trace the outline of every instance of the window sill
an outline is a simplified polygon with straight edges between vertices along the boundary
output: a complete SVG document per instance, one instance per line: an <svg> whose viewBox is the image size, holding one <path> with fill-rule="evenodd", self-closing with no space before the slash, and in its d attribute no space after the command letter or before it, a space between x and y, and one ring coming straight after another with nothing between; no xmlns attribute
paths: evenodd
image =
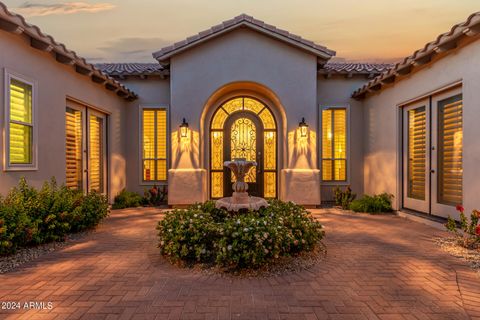
<svg viewBox="0 0 480 320"><path fill-rule="evenodd" d="M147 181L143 181L138 185L143 186L155 186L153 185L159 186L168 185L168 181L151 181L145 182Z"/></svg>
<svg viewBox="0 0 480 320"><path fill-rule="evenodd" d="M321 185L326 186L337 186L350 185L350 182L348 181L321 181Z"/></svg>
<svg viewBox="0 0 480 320"><path fill-rule="evenodd" d="M38 167L8 167L3 170L5 172L14 172L31 171L38 171Z"/></svg>

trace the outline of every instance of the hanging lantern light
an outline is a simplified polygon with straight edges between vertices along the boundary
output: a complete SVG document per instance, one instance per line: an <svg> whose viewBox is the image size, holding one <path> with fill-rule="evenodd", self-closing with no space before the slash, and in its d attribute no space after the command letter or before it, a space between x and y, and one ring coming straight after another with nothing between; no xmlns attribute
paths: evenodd
<svg viewBox="0 0 480 320"><path fill-rule="evenodd" d="M301 137L307 137L308 130L308 126L306 122L305 123L305 118L302 117L302 121L299 124L300 131L301 133Z"/></svg>
<svg viewBox="0 0 480 320"><path fill-rule="evenodd" d="M189 126L188 123L184 117L182 123L180 126L180 133L182 138L186 138L187 137L188 129Z"/></svg>

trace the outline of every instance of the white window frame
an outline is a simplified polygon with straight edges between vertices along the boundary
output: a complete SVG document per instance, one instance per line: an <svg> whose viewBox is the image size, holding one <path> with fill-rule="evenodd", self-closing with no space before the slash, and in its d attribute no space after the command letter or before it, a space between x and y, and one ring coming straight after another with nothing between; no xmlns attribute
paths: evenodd
<svg viewBox="0 0 480 320"><path fill-rule="evenodd" d="M138 159L139 169L138 167L139 177L139 185L144 186L149 186L158 185L156 186L168 185L168 173L170 166L170 109L168 105L164 104L150 104L146 105L140 105L138 115L138 125L139 123L138 132L139 152ZM145 109L150 110L165 110L167 113L167 129L166 140L167 138L166 158L167 180L151 180L147 181L143 180L143 112Z"/></svg>
<svg viewBox="0 0 480 320"><path fill-rule="evenodd" d="M320 173L321 177L320 177L322 185L330 185L334 186L338 185L341 186L346 185L350 185L351 152L350 137L351 125L350 114L351 114L350 110L351 106L347 103L342 104L321 105L319 115L319 132L318 137L319 153L319 167L321 171ZM347 168L346 173L346 180L342 181L328 180L323 180L323 173L322 169L323 159L323 145L322 140L323 136L323 132L322 111L330 109L345 109L347 114L346 116L347 134L347 144L346 164Z"/></svg>
<svg viewBox="0 0 480 320"><path fill-rule="evenodd" d="M30 78L17 73L5 68L4 71L4 125L5 130L4 133L4 158L3 156L4 171L34 171L38 170L38 142L37 107L37 82ZM10 129L10 86L12 78L13 79L31 86L32 90L32 164L11 164L10 161L9 147L10 139L9 135Z"/></svg>

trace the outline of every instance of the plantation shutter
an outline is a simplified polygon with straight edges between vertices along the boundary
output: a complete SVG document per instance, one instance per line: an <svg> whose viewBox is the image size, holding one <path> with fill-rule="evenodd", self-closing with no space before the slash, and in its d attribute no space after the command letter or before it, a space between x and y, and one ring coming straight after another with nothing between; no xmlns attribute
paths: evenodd
<svg viewBox="0 0 480 320"><path fill-rule="evenodd" d="M164 109L144 109L142 112L142 147L143 179L145 181L163 181L167 180L167 111Z"/></svg>
<svg viewBox="0 0 480 320"><path fill-rule="evenodd" d="M346 147L347 149L346 140L347 133L346 122L346 109L334 109L334 125L333 129L334 143L334 181L346 181Z"/></svg>
<svg viewBox="0 0 480 320"><path fill-rule="evenodd" d="M33 121L32 98L32 86L13 79L10 79L10 90L9 120L9 164L33 164Z"/></svg>
<svg viewBox="0 0 480 320"><path fill-rule="evenodd" d="M425 200L425 188L426 180L425 182L426 168L426 111L425 106L414 109L408 111L408 189L408 197L421 200Z"/></svg>
<svg viewBox="0 0 480 320"><path fill-rule="evenodd" d="M160 109L156 110L157 118L157 126L156 124L157 136L157 180L167 180L167 160L166 162L167 155L167 117L166 110Z"/></svg>
<svg viewBox="0 0 480 320"><path fill-rule="evenodd" d="M89 120L89 170L88 168L89 176L89 191L94 191L103 192L103 124L103 119L98 117L94 115L90 115Z"/></svg>
<svg viewBox="0 0 480 320"><path fill-rule="evenodd" d="M322 181L347 181L347 110L344 108L333 108L322 110Z"/></svg>
<svg viewBox="0 0 480 320"><path fill-rule="evenodd" d="M82 176L83 154L83 143L82 139L83 135L82 120L82 114L80 111L67 107L66 110L66 186L73 189L81 190L83 185Z"/></svg>
<svg viewBox="0 0 480 320"><path fill-rule="evenodd" d="M439 102L438 119L438 176L438 202L444 204L451 205L462 204L463 166L463 108L462 95L458 95L453 97Z"/></svg>

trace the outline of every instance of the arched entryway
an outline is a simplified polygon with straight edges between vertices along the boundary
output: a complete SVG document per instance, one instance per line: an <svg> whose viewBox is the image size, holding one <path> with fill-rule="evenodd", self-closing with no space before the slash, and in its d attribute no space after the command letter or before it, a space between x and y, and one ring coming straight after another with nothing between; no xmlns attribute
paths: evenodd
<svg viewBox="0 0 480 320"><path fill-rule="evenodd" d="M232 195L231 185L235 181L231 171L223 166L223 162L235 158L244 158L257 162L258 166L250 169L245 181L249 184L249 194L267 198L277 198L277 181L278 177L277 170L277 126L274 115L266 105L257 99L246 96L239 96L231 99L223 103L214 113L210 126L210 197L214 199Z"/></svg>

